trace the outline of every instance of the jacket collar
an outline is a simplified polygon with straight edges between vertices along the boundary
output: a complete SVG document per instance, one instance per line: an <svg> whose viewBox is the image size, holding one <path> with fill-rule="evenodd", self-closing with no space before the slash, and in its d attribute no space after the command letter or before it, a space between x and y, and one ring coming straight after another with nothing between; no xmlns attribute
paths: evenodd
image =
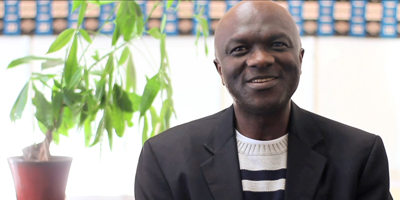
<svg viewBox="0 0 400 200"><path fill-rule="evenodd" d="M312 200L316 191L320 179L326 163L326 158L314 150L317 145L323 141L323 138L316 123L314 122L310 113L300 108L294 103L292 101L291 108L291 114L289 124L288 156L285 195L285 200L299 199L300 200Z"/></svg>
<svg viewBox="0 0 400 200"><path fill-rule="evenodd" d="M285 195L285 200L297 199L304 200L312 200L319 182L321 176L327 159L313 150L314 146L323 140L323 138L308 112L301 109L295 103L291 103L291 114L289 124L289 139L287 173ZM214 155L201 165L202 171L215 200L222 200L226 199L235 200L243 200L242 189L236 139L235 136L235 127L234 112L233 105L227 109L218 117L218 121L216 125L213 129L208 140L204 145L207 150Z"/></svg>
<svg viewBox="0 0 400 200"><path fill-rule="evenodd" d="M205 148L213 154L213 156L202 164L201 167L203 174L208 184L210 190L215 200L243 200L242 188L239 164L236 139L235 137L234 114L233 105L231 107L222 112L218 119L218 122L211 132L208 142L204 144Z"/></svg>

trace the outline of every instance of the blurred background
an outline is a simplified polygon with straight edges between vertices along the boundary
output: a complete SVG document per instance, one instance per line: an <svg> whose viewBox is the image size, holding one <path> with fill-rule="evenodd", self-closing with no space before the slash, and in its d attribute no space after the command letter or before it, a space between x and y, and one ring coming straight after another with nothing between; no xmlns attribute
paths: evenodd
<svg viewBox="0 0 400 200"><path fill-rule="evenodd" d="M299 88L292 99L301 107L321 115L381 136L384 141L389 160L392 196L400 199L400 80L400 70L400 27L399 23L400 13L398 1L277 1L291 12L299 28L305 53ZM58 34L67 28L76 26L77 13L70 13L71 1L18 1L0 1L0 125L1 129L0 158L0 199L15 200L14 185L7 161L7 157L21 155L21 149L35 142L41 142L44 137L35 124L32 107L28 105L21 119L15 123L10 122L9 114L15 100L32 72L40 70L40 64L35 63L6 70L7 65L14 59L29 55L43 56ZM167 34L167 48L170 60L174 95L174 100L177 117L172 120L172 127L219 111L231 105L232 101L222 84L212 62L214 58L213 31L219 19L236 1L182 1L175 10L165 11L162 6L155 10L149 19L148 28L160 26L162 13L167 12L168 16L165 30ZM62 137L59 145L52 144L51 149L53 155L70 156L74 158L70 173L66 194L69 198L89 196L113 196L117 199L133 195L136 166L141 147L141 136L139 128L134 125L122 139L115 139L113 152L104 144L89 148L84 147L83 133L70 133L69 137ZM142 39L137 41L131 49L133 53L138 76L138 88L143 88L146 81L145 75L154 74L154 69L148 67L149 60L159 61L159 42L146 35ZM85 28L95 31L104 21L104 15L110 12L117 2L99 7L91 6L84 22ZM196 22L192 17L196 6L202 6L204 10L204 17L208 20L211 36L195 45L195 32ZM111 40L108 35L114 31L111 23L104 32L103 36L96 38L94 48L109 48ZM149 14L155 1L138 1L145 15ZM208 57L204 52L204 43L209 47ZM64 57L55 52L54 57ZM153 56L142 54L143 50Z"/></svg>

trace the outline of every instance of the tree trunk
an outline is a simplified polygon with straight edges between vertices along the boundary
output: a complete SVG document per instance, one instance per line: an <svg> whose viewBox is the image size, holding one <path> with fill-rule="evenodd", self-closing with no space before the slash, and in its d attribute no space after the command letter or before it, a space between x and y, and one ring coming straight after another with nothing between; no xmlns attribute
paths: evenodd
<svg viewBox="0 0 400 200"><path fill-rule="evenodd" d="M46 137L44 141L38 144L35 144L27 147L22 150L23 152L23 156L24 160L35 161L47 161L51 160L51 156L49 150L50 144L52 140L52 136L53 130L48 130L46 133Z"/></svg>

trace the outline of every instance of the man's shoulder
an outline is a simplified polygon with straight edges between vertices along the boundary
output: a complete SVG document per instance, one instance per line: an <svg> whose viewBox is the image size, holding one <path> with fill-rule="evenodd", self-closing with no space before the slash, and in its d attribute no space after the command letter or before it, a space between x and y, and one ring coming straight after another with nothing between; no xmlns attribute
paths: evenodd
<svg viewBox="0 0 400 200"><path fill-rule="evenodd" d="M350 145L355 146L359 145L363 146L367 145L368 146L373 145L373 144L378 136L374 134L358 128L337 121L305 110L319 130L321 135L327 140L333 142L340 143L343 145Z"/></svg>
<svg viewBox="0 0 400 200"><path fill-rule="evenodd" d="M178 144L182 145L193 142L204 142L208 138L211 131L217 123L219 116L227 110L225 109L217 113L201 118L173 127L153 137L148 140L152 145L173 145Z"/></svg>

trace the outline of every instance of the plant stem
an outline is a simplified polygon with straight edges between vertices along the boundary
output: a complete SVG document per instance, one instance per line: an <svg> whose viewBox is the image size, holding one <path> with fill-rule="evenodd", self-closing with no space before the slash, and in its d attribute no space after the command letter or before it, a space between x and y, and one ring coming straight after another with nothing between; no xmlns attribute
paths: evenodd
<svg viewBox="0 0 400 200"><path fill-rule="evenodd" d="M109 22L109 20L114 13L115 9L119 6L115 6L106 20L98 30L99 31L96 31L92 39L92 43L89 43L88 45L82 54L82 55L79 60L78 63L79 64L86 53L96 37L100 32L103 28L105 24Z"/></svg>
<svg viewBox="0 0 400 200"><path fill-rule="evenodd" d="M88 71L89 71L101 61L105 58L109 56L109 55L114 53L116 51L128 44L130 42L127 42L123 43L123 44L119 46L115 49L112 51L108 53L102 57L96 62L89 67Z"/></svg>

